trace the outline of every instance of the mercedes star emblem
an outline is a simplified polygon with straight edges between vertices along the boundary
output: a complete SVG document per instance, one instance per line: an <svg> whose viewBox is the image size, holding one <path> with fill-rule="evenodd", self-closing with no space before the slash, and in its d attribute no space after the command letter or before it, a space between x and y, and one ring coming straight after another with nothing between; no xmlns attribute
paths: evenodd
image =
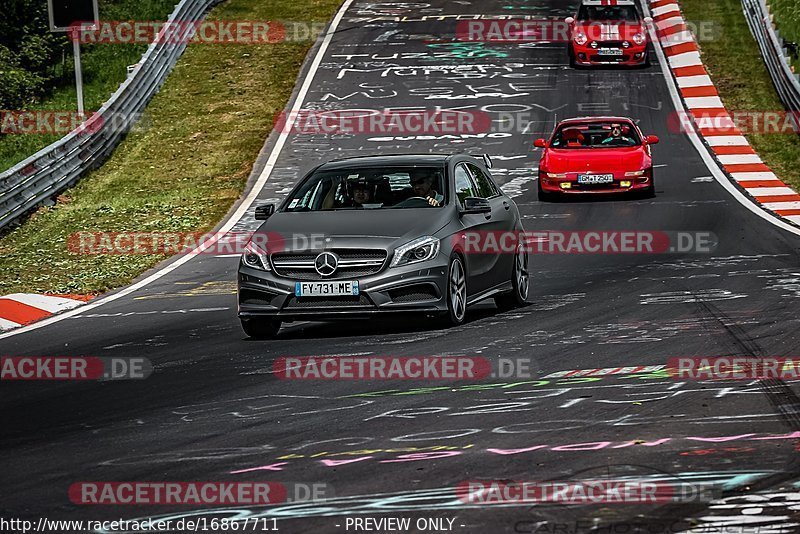
<svg viewBox="0 0 800 534"><path fill-rule="evenodd" d="M314 265L316 272L322 276L330 276L337 270L339 259L337 255L331 252L323 252L316 257Z"/></svg>

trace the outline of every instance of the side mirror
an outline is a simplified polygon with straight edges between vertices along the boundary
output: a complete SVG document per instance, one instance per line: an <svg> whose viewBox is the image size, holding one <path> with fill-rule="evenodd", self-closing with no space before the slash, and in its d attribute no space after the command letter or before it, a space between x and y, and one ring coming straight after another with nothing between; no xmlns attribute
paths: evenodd
<svg viewBox="0 0 800 534"><path fill-rule="evenodd" d="M659 143L660 141L659 137L658 137L654 135L648 135L645 140L648 145L654 145Z"/></svg>
<svg viewBox="0 0 800 534"><path fill-rule="evenodd" d="M541 138L534 140L534 147L539 148L547 148L548 144L546 140L542 138Z"/></svg>
<svg viewBox="0 0 800 534"><path fill-rule="evenodd" d="M461 213L478 214L482 214L491 213L491 207L488 200L482 198L474 197L468 197L464 199L464 208Z"/></svg>
<svg viewBox="0 0 800 534"><path fill-rule="evenodd" d="M567 17L565 20L566 23L568 24L572 24L575 22L575 18L573 17Z"/></svg>
<svg viewBox="0 0 800 534"><path fill-rule="evenodd" d="M648 16L643 19L643 21L646 25L650 25L653 24L654 20L653 18Z"/></svg>
<svg viewBox="0 0 800 534"><path fill-rule="evenodd" d="M275 210L274 204L265 204L256 207L255 212L255 220L267 220L270 216L274 214Z"/></svg>

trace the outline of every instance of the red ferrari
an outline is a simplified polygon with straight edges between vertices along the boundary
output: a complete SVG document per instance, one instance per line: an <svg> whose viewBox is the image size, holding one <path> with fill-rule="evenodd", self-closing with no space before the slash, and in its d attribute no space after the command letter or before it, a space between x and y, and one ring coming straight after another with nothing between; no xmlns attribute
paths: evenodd
<svg viewBox="0 0 800 534"><path fill-rule="evenodd" d="M580 66L603 65L649 66L647 25L652 23L652 18L642 18L633 0L584 0L575 17L566 18L571 30L569 48L570 63L572 67Z"/></svg>
<svg viewBox="0 0 800 534"><path fill-rule="evenodd" d="M631 119L618 117L570 118L559 123L549 141L544 139L537 139L533 146L544 149L539 166L538 192L540 201L553 201L557 195L577 194L628 193L635 192L647 197L655 196L651 145L659 143L659 137L652 135L645 137Z"/></svg>

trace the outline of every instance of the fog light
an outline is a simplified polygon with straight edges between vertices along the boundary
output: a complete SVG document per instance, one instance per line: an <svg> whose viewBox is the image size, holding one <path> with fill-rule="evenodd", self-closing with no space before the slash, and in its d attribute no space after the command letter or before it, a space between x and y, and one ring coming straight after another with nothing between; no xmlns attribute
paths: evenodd
<svg viewBox="0 0 800 534"><path fill-rule="evenodd" d="M569 182L562 182L559 186L563 189L571 189L571 183Z"/></svg>
<svg viewBox="0 0 800 534"><path fill-rule="evenodd" d="M580 60L586 60L586 54L584 53L579 53L578 56Z"/></svg>
<svg viewBox="0 0 800 534"><path fill-rule="evenodd" d="M631 187L632 183L633 182L625 180L620 182L620 186L624 188Z"/></svg>

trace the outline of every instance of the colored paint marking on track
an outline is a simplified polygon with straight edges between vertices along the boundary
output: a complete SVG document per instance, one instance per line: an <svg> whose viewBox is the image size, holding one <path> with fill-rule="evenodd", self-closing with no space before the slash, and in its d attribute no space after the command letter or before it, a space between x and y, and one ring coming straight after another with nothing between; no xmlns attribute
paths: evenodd
<svg viewBox="0 0 800 534"><path fill-rule="evenodd" d="M12 329L38 321L59 312L77 307L91 299L93 295L48 295L16 293L0 297L0 331Z"/></svg>

